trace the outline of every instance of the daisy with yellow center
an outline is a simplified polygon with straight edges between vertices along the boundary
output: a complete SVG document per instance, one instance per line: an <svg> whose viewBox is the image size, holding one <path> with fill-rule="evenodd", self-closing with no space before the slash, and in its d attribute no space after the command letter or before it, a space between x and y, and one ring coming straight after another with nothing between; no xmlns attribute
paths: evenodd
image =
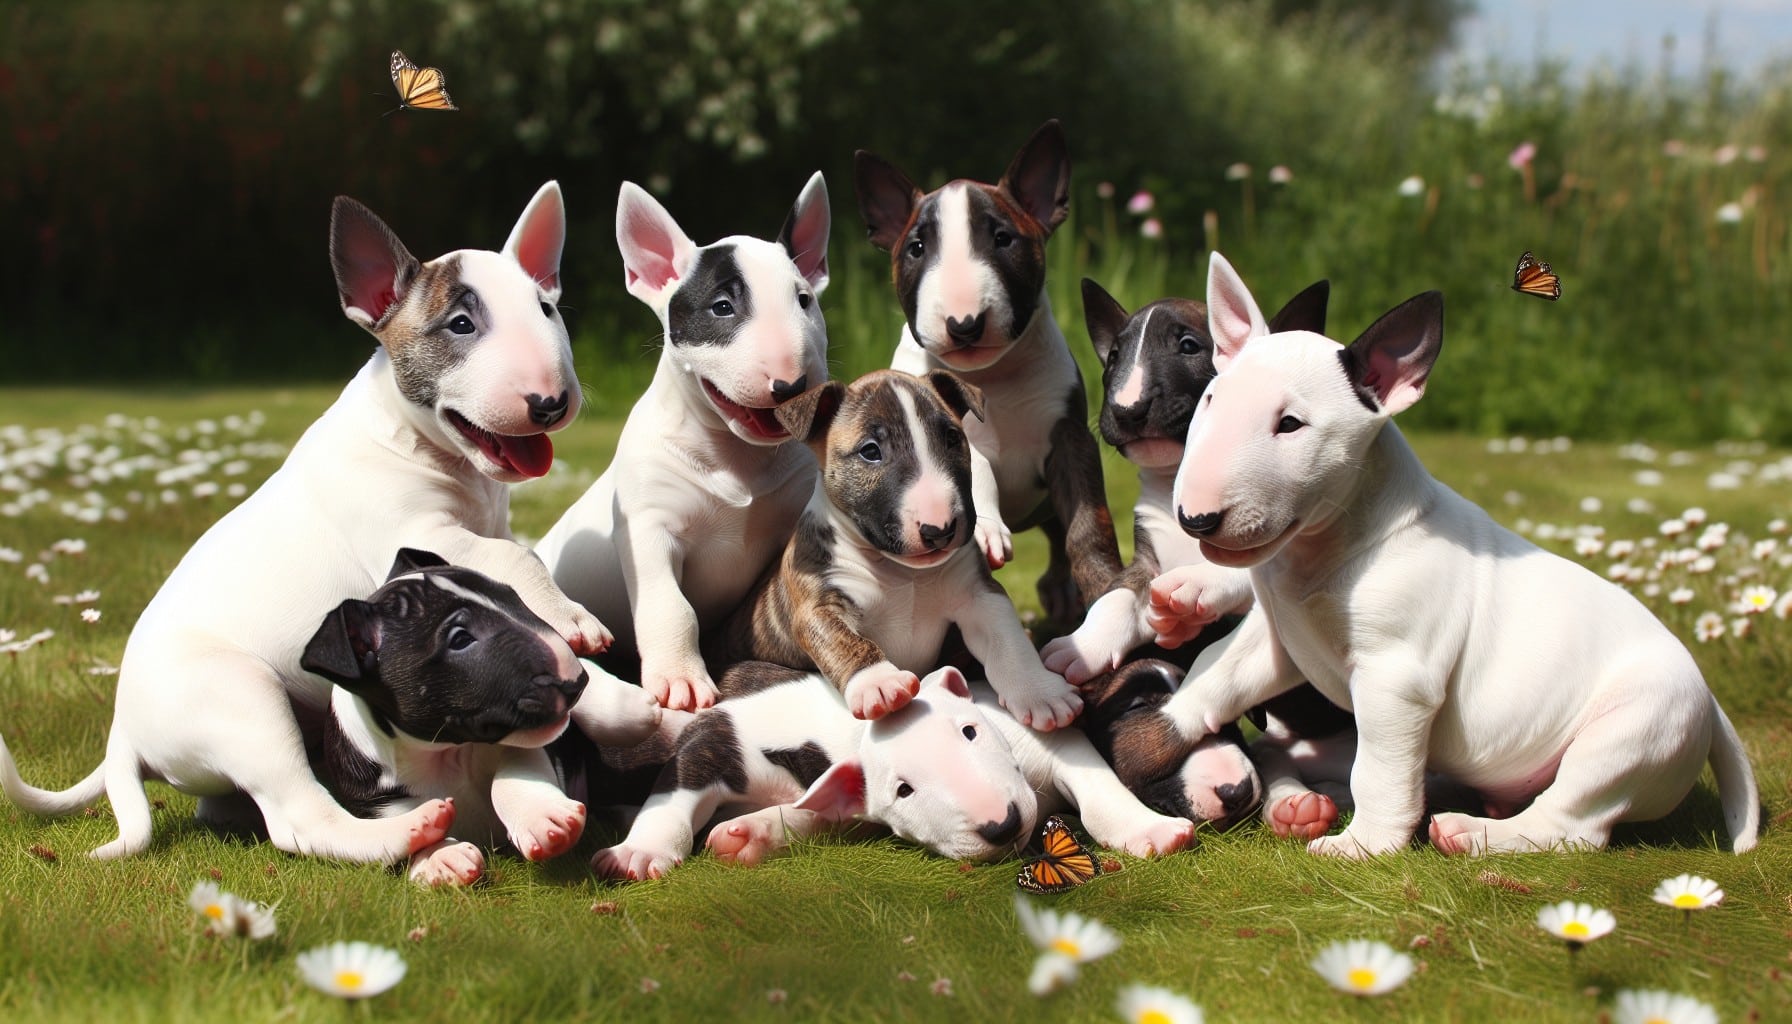
<svg viewBox="0 0 1792 1024"><path fill-rule="evenodd" d="M1179 994L1167 989L1134 984L1123 988L1118 995L1117 1009L1121 1017L1130 1024L1203 1024L1203 1012L1199 1006Z"/></svg>
<svg viewBox="0 0 1792 1024"><path fill-rule="evenodd" d="M1319 952L1310 965L1334 989L1350 994L1364 996L1382 995L1404 984L1413 973L1414 963L1412 957L1380 942L1369 940L1353 940L1334 943Z"/></svg>
<svg viewBox="0 0 1792 1024"><path fill-rule="evenodd" d="M188 904L205 924L208 932L212 934L229 934L235 932L242 902L233 894L223 891L216 885L210 882L200 882L195 884L188 898Z"/></svg>
<svg viewBox="0 0 1792 1024"><path fill-rule="evenodd" d="M1719 1018L1714 1008L1689 996L1657 990L1620 990L1615 997L1613 1012L1613 1024L1717 1024Z"/></svg>
<svg viewBox="0 0 1792 1024"><path fill-rule="evenodd" d="M1571 952L1577 951L1583 945L1606 935L1615 929L1616 921L1610 911L1583 903L1566 901L1539 909L1536 923L1544 930L1568 943Z"/></svg>
<svg viewBox="0 0 1792 1024"><path fill-rule="evenodd" d="M1763 584L1755 584L1742 589L1737 604L1739 610L1745 614L1761 614L1772 609L1778 596L1774 588Z"/></svg>
<svg viewBox="0 0 1792 1024"><path fill-rule="evenodd" d="M1658 903L1688 912L1717 906L1724 899L1724 891L1713 881L1692 874L1683 874L1659 883L1651 897Z"/></svg>
<svg viewBox="0 0 1792 1024"><path fill-rule="evenodd" d="M300 954L297 958L297 969L305 982L321 992L347 999L367 998L385 992L402 980L407 968L405 961L394 950L357 941L319 947Z"/></svg>
<svg viewBox="0 0 1792 1024"><path fill-rule="evenodd" d="M1030 991L1042 996L1058 991L1076 980L1080 966L1105 956L1119 947L1120 940L1117 934L1100 923L1071 912L1060 912L1052 908L1038 907L1017 894L1015 902L1017 915L1028 938L1041 952L1028 981Z"/></svg>

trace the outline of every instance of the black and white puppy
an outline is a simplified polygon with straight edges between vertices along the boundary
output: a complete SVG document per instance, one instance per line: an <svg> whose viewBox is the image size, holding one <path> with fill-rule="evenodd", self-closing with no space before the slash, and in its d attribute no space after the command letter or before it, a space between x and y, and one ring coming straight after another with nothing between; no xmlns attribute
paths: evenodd
<svg viewBox="0 0 1792 1024"><path fill-rule="evenodd" d="M953 370L982 390L993 413L987 422L966 423L972 445L978 543L993 568L1012 557L1011 530L1040 525L1050 540L1050 563L1037 588L1046 616L1064 625L1079 621L1087 605L1108 590L1122 568L1103 483L1099 450L1089 430L1083 380L1045 295L1046 241L1068 215L1070 166L1062 131L1054 119L1040 127L1015 156L998 184L959 179L925 195L897 167L863 150L855 155L856 194L872 243L891 253L893 279L907 322L891 367L918 374L937 369Z"/></svg>
<svg viewBox="0 0 1792 1024"><path fill-rule="evenodd" d="M1082 705L1073 688L1043 666L1010 600L969 538L974 516L969 445L961 424L963 416L984 416L984 400L976 388L943 369L920 376L883 369L850 383L831 381L777 408L779 421L812 450L821 467L812 495L782 556L711 646L712 664L755 660L819 671L841 690L854 717L877 719L905 705L919 690L921 674L937 668L949 627L957 626L970 653L982 664L1001 703L1023 724L1045 731L1067 725Z"/></svg>
<svg viewBox="0 0 1792 1024"><path fill-rule="evenodd" d="M543 860L563 853L577 842L585 824L585 806L565 796L545 747L566 729L572 707L586 688L588 672L563 638L525 605L513 589L471 569L454 567L430 552L401 548L386 583L365 600L346 600L329 614L305 648L302 665L335 683L318 774L344 808L363 818L398 816L431 799L448 799L456 808L455 831L461 839L446 838L411 855L409 877L423 884L468 884L484 873L483 849L507 842L528 860Z"/></svg>

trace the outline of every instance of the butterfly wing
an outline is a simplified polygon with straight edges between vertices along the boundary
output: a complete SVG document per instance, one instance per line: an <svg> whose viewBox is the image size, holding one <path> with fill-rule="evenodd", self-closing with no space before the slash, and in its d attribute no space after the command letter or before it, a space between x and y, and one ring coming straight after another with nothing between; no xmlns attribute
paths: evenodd
<svg viewBox="0 0 1792 1024"><path fill-rule="evenodd" d="M1521 256L1514 271L1514 281L1512 287L1516 291L1553 301L1559 299L1561 291L1559 278L1548 263L1537 260L1531 251L1526 250Z"/></svg>
<svg viewBox="0 0 1792 1024"><path fill-rule="evenodd" d="M1053 815L1045 824L1041 839L1043 851L1040 857L1022 867L1017 877L1018 886L1028 891L1041 894L1062 892L1080 885L1099 875L1101 871L1099 860L1079 842L1061 818Z"/></svg>
<svg viewBox="0 0 1792 1024"><path fill-rule="evenodd" d="M398 92L401 105L419 109L458 110L445 89L445 77L440 69L419 67L398 50L393 50L391 57L391 77Z"/></svg>

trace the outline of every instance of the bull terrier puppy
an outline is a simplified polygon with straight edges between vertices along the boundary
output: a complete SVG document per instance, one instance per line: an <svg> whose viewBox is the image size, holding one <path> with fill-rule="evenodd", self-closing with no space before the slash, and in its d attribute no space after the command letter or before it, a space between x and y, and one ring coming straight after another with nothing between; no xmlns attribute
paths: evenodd
<svg viewBox="0 0 1792 1024"><path fill-rule="evenodd" d="M392 817L437 797L451 799L456 807L455 835L411 854L409 877L423 884L469 884L484 873L484 849L507 842L530 861L557 856L578 841L585 821L585 807L564 795L545 747L563 732L590 676L564 640L524 605L513 589L471 570L451 566L433 553L401 548L387 582L365 600L346 600L327 616L306 647L300 664L335 683L319 775L345 808L362 817ZM626 701L637 687L600 674L594 680Z"/></svg>
<svg viewBox="0 0 1792 1024"><path fill-rule="evenodd" d="M1096 354L1103 367L1104 399L1098 421L1102 438L1138 468L1139 496L1134 511L1134 556L1111 590L1095 601L1077 630L1049 642L1041 651L1045 664L1075 685L1120 666L1131 652L1155 639L1156 631L1148 620L1154 580L1167 602L1182 594L1201 594L1202 606L1178 618L1190 627L1201 627L1224 616L1242 614L1251 604L1249 573L1244 570L1211 565L1200 554L1198 542L1180 529L1171 506L1171 485L1182 456L1197 399L1215 373L1205 304L1191 299L1165 297L1130 313L1093 279L1082 280L1086 325ZM1330 282L1320 280L1293 298L1270 321L1272 330L1323 331ZM1165 638L1177 647L1192 637Z"/></svg>
<svg viewBox="0 0 1792 1024"><path fill-rule="evenodd" d="M1442 342L1442 296L1427 292L1392 309L1347 347L1311 331L1273 334L1232 266L1216 253L1210 267L1207 301L1218 375L1202 395L1173 492L1179 520L1211 563L1249 569L1258 604L1227 642L1208 648L1167 708L1186 736L1203 736L1304 678L1356 716L1359 740L1349 783L1356 813L1344 832L1311 840L1313 853L1363 857L1406 847L1423 813L1423 778L1428 767L1475 789L1490 815L1436 814L1428 831L1435 847L1453 853L1604 846L1615 823L1659 818L1678 806L1708 761L1714 771L1733 848L1738 854L1756 845L1760 805L1748 756L1688 651L1640 602L1618 586L1509 532L1427 473L1390 418L1420 399Z"/></svg>
<svg viewBox="0 0 1792 1024"><path fill-rule="evenodd" d="M1050 539L1050 562L1037 587L1046 617L1065 625L1079 621L1086 606L1108 590L1122 568L1105 493L1099 451L1088 428L1083 379L1045 296L1045 247L1050 234L1068 215L1070 166L1062 130L1054 119L1035 131L994 186L961 178L925 195L897 167L863 150L854 157L859 206L872 243L891 254L893 279L907 321L891 367L918 374L937 369L953 370L983 391L994 416L965 427L973 446L977 541L993 569L1012 556L1011 530L1039 525Z"/></svg>
<svg viewBox="0 0 1792 1024"><path fill-rule="evenodd" d="M261 487L211 527L184 556L138 620L124 651L105 763L76 785L56 794L25 787L2 750L0 776L12 801L37 813L68 814L107 794L118 820L119 836L92 853L104 859L141 852L151 838L151 808L142 783L150 777L201 797L200 817L216 821L234 794L247 794L274 845L290 852L357 861L397 861L440 842L452 822L452 806L437 798L395 817L363 819L344 809L312 774L300 721L321 727L333 686L300 663L316 624L341 601L376 589L400 545L422 546L514 587L523 601L579 652L597 652L610 638L596 618L560 592L538 558L509 538L509 483L546 474L553 458L548 433L570 423L581 401L564 324L556 308L566 219L558 186L549 182L530 201L501 252L462 249L421 264L383 222L350 198L337 198L332 214L330 251L344 314L380 342L368 363Z"/></svg>
<svg viewBox="0 0 1792 1024"><path fill-rule="evenodd" d="M803 189L775 242L737 235L697 247L660 204L633 183L623 183L616 215L628 290L658 313L666 337L653 381L628 415L611 466L548 532L536 548L566 592L596 612L618 637L618 652L638 653L642 686L666 708L690 710L713 704L717 691L700 653L699 634L717 626L739 605L783 547L812 490L815 462L773 413L779 406L826 379L826 332L818 297L828 282L827 247L830 219L825 182L817 172Z"/></svg>
<svg viewBox="0 0 1792 1024"><path fill-rule="evenodd" d="M998 709L988 688L968 685L959 670L947 666L928 675L914 700L869 724L848 714L829 682L818 675L751 661L731 668L722 678L723 701L691 722L624 842L596 854L592 869L607 878L658 878L690 854L699 830L720 812L741 814L712 828L706 844L721 858L751 865L786 845L789 837L811 835L864 818L943 856L978 862L1016 853L1031 835L1038 820L1069 802L1095 841L1143 857L1183 849L1193 836L1189 820L1156 814L1131 795L1077 729L1040 735Z"/></svg>
<svg viewBox="0 0 1792 1024"><path fill-rule="evenodd" d="M885 369L846 384L834 380L780 406L778 420L813 450L821 471L781 560L716 640L714 663L759 660L805 669L815 668L842 690L853 716L874 720L902 706L919 690L919 675L938 665L948 628L957 625L971 654L985 667L1002 702L1021 723L1046 731L1069 724L1082 704L1074 689L1042 665L1010 601L970 538L974 516L971 458L961 419L986 414L980 391L946 370L930 371L924 378Z"/></svg>

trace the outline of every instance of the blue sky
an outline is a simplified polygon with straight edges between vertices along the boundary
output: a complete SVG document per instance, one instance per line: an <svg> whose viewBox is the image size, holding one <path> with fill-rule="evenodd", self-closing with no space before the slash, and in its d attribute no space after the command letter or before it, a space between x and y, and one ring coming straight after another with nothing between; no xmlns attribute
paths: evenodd
<svg viewBox="0 0 1792 1024"><path fill-rule="evenodd" d="M1674 67L1676 74L1697 74L1703 62L1708 19L1715 17L1717 57L1739 72L1752 72L1772 57L1792 58L1792 0L1502 0L1478 0L1479 11L1459 25L1458 54L1472 63L1488 55L1527 66L1541 57L1564 58L1583 71L1603 60L1619 66L1632 61L1652 70L1661 62L1663 36L1675 36Z"/></svg>

